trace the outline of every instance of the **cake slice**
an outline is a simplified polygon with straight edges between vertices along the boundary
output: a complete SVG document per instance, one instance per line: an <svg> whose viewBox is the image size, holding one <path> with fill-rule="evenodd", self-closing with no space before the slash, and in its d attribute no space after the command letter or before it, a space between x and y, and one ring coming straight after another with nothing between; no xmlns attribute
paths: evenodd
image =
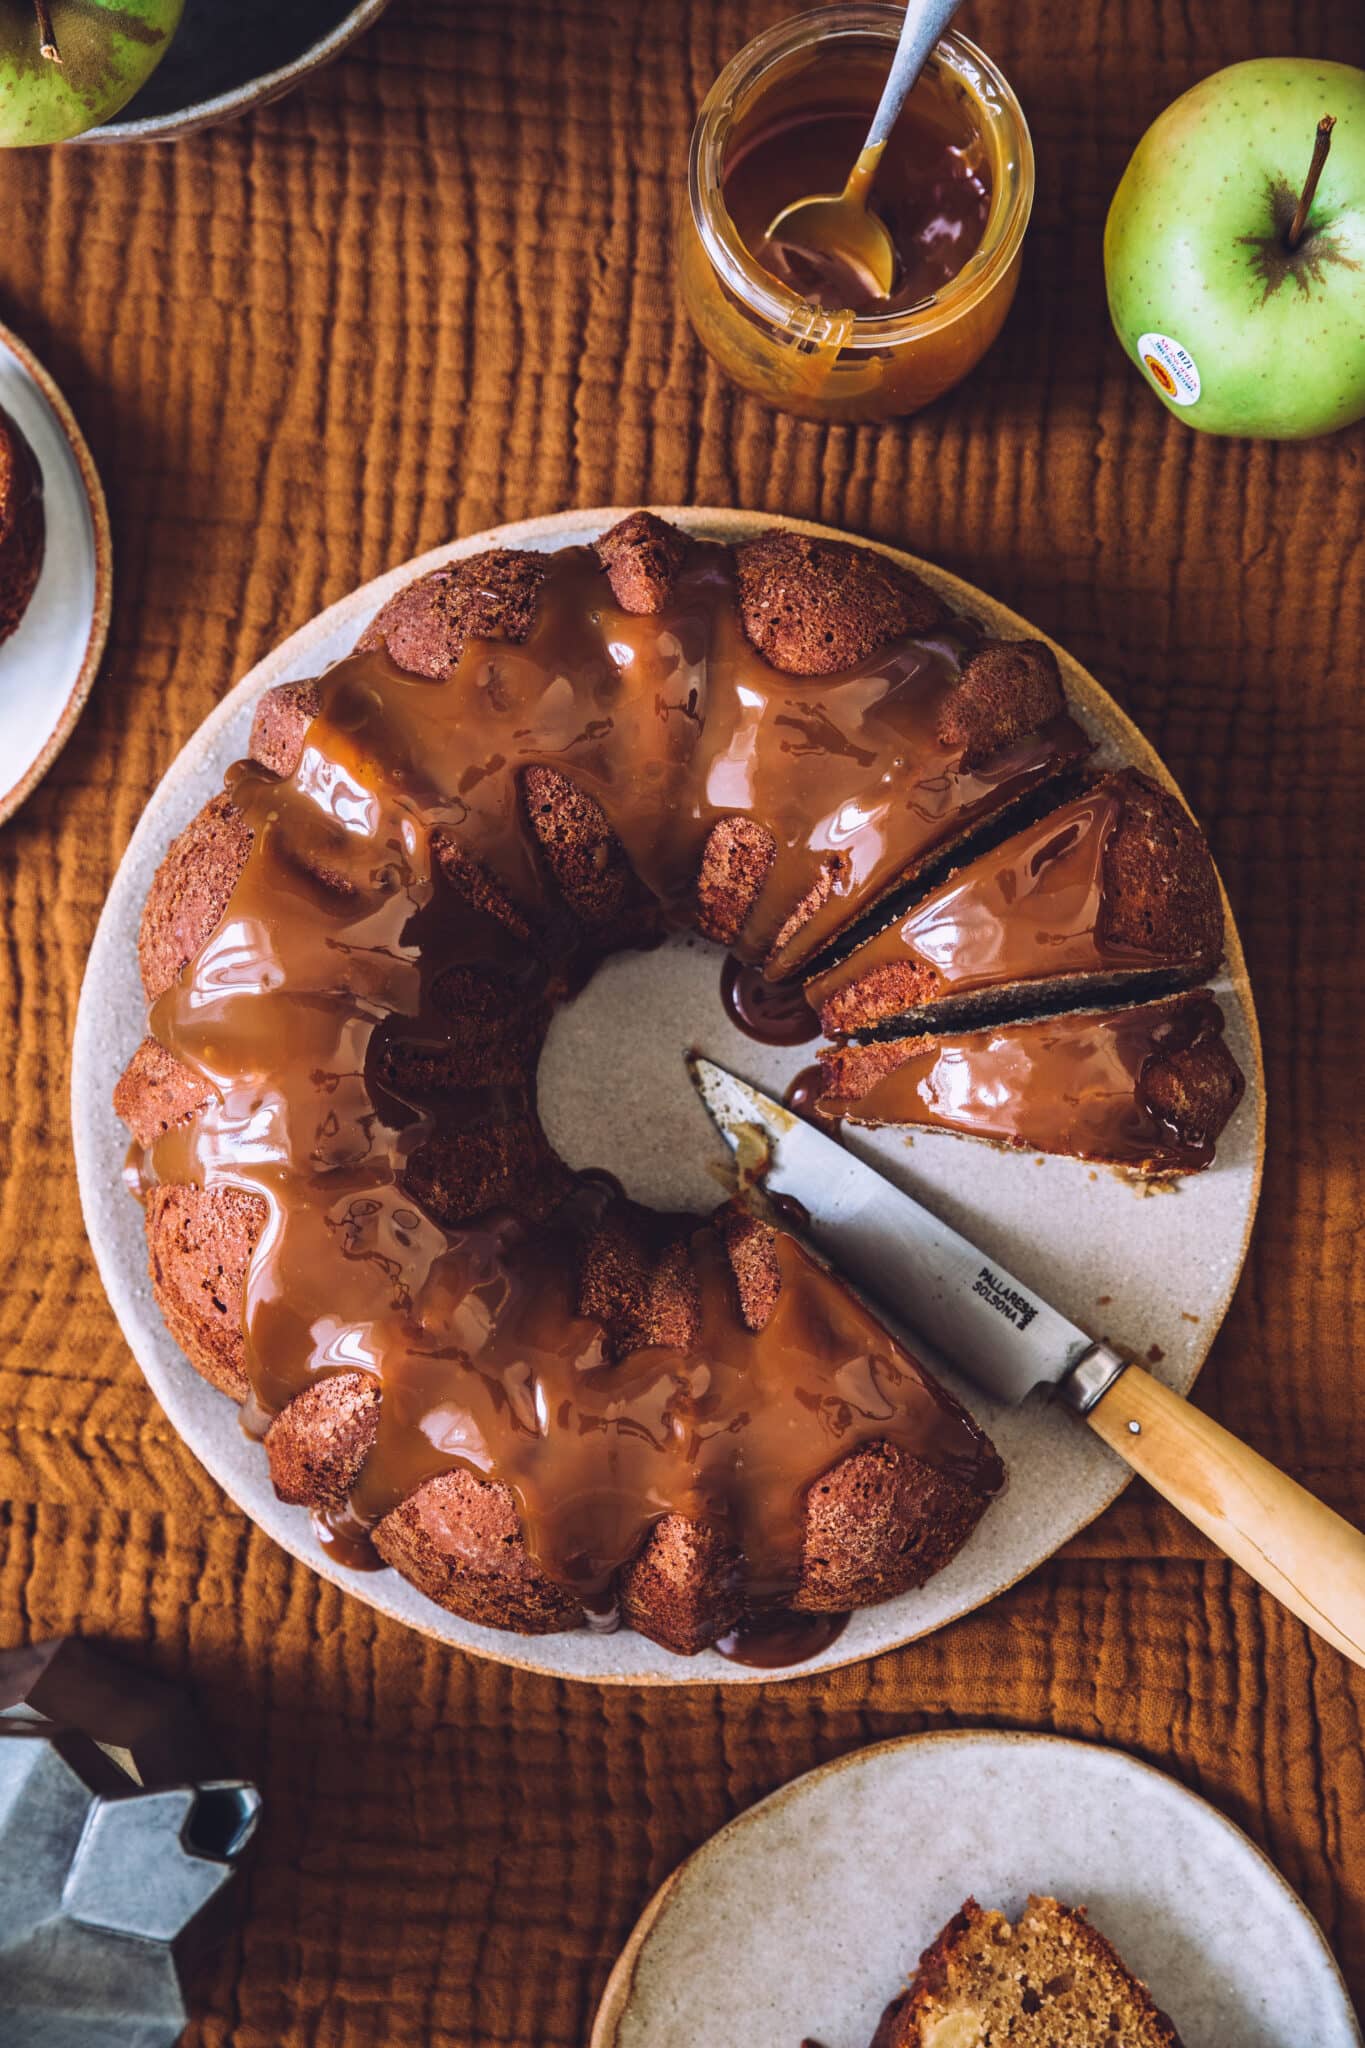
<svg viewBox="0 0 1365 2048"><path fill-rule="evenodd" d="M1223 1039L1224 1015L1210 991L1205 990L1116 1010L1072 1012L938 1037L919 1036L823 1050L819 1056L826 1083L817 1113L860 1125L938 1129L986 1139L1002 1146L1074 1157L1155 1177L1197 1172L1212 1163L1216 1142L1244 1093L1244 1076Z"/></svg>
<svg viewBox="0 0 1365 2048"><path fill-rule="evenodd" d="M1032 1897L1013 1925L999 1912L982 1908L970 1897L921 1957L917 1973L905 1993L884 2018L872 2048L1182 2048L1174 2025L1154 2004L1146 1986L1127 1969L1109 1941L1090 1924L1084 1908L1070 1908L1049 1897Z"/></svg>
<svg viewBox="0 0 1365 2048"><path fill-rule="evenodd" d="M1223 945L1222 899L1216 872L1203 835L1178 801L1136 770L1107 774L1083 793L957 869L900 917L807 984L807 996L828 1035L941 1030L984 1024L1003 1014L1057 1007L1075 996L1148 995L1199 982L1216 967Z"/></svg>
<svg viewBox="0 0 1365 2048"><path fill-rule="evenodd" d="M0 407L0 641L9 637L18 627L34 594L42 565L45 542L45 523L42 475L36 457L16 421Z"/></svg>

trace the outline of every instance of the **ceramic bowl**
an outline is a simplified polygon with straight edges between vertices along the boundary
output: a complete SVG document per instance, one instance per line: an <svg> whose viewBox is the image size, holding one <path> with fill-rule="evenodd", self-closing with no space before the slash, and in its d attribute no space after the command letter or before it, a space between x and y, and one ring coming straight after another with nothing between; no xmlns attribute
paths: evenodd
<svg viewBox="0 0 1365 2048"><path fill-rule="evenodd" d="M279 97L338 54L382 13L389 0L359 0L359 4L340 4L340 0L294 0L284 7L276 0L187 0L183 18L167 53L152 76L116 118L78 138L85 143L172 139L220 122Z"/></svg>

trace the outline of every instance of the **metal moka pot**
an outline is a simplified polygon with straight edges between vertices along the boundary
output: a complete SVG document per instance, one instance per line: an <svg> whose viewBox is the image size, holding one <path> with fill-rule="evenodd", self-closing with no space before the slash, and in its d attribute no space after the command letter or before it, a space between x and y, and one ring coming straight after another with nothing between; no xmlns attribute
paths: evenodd
<svg viewBox="0 0 1365 2048"><path fill-rule="evenodd" d="M74 1638L0 1655L0 2004L6 2048L171 2048L187 2022L183 1980L230 1924L238 1865L255 1831L261 1799L252 1785L223 1775L185 1697L171 1686L129 1670Z"/></svg>

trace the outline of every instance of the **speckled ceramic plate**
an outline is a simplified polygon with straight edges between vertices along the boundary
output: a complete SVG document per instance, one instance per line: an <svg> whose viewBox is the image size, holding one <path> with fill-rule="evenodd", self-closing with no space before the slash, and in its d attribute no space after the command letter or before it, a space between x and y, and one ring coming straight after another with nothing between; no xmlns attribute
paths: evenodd
<svg viewBox="0 0 1365 2048"><path fill-rule="evenodd" d="M235 1501L286 1548L382 1611L453 1644L557 1676L635 1683L758 1682L770 1676L707 1653L683 1660L630 1632L525 1638L464 1623L438 1610L395 1574L351 1574L325 1557L303 1512L275 1500L261 1450L242 1436L233 1407L194 1374L165 1330L147 1284L141 1213L120 1183L127 1139L109 1104L114 1082L143 1032L144 1010L135 957L136 928L150 880L170 840L220 785L225 767L245 752L253 704L268 685L313 674L348 650L379 605L415 574L493 544L547 549L593 538L621 514L607 508L508 526L426 554L366 586L307 624L243 679L198 731L154 793L115 879L91 952L77 1022L73 1068L74 1133L85 1219L108 1292L133 1351L180 1435ZM1157 1196L1075 1162L1009 1154L947 1135L857 1134L857 1146L1082 1323L1139 1354L1159 1353L1159 1374L1185 1392L1201 1366L1240 1272L1258 1193L1263 1139L1263 1080L1255 1018L1236 929L1228 918L1228 968L1220 980L1231 1043L1249 1083L1211 1171ZM706 1210L720 1198L727 1156L684 1072L683 1053L692 1045L778 1094L811 1051L762 1048L730 1027L719 1000L720 951L684 936L653 952L617 956L554 1021L541 1065L542 1108L550 1135L570 1164L605 1166L644 1202ZM861 1613L804 1671L865 1658L951 1621L1017 1581L1099 1513L1125 1485L1129 1471L1082 1425L1038 1398L1005 1411L954 1381L994 1436L1011 1472L1009 1488L953 1563L921 1590ZM1096 682L1058 648L1070 697L1111 762L1129 761L1170 783L1157 757ZM958 607L1017 637L1036 630L964 583L903 556ZM748 513L671 509L667 516L700 533L735 539L771 523Z"/></svg>
<svg viewBox="0 0 1365 2048"><path fill-rule="evenodd" d="M650 1902L608 1981L590 2048L694 2048L697 2043L743 2042L746 2048L795 2048L808 2038L827 2048L867 2048L881 2013L914 1968L918 1955L968 1896L1013 1915L1032 1891L1084 1906L1192 2048L1360 2048L1361 2036L1340 1974L1315 1920L1260 1850L1214 1808L1160 1772L1115 1750L1045 1736L966 1730L904 1738L846 1756L789 1784L721 1830L676 1871Z"/></svg>
<svg viewBox="0 0 1365 2048"><path fill-rule="evenodd" d="M380 15L389 0L276 0L189 0L168 52L145 85L116 118L78 138L83 144L172 139L233 117L289 92L313 71L332 59Z"/></svg>
<svg viewBox="0 0 1365 2048"><path fill-rule="evenodd" d="M108 634L112 579L112 550L104 495L91 455L66 401L48 373L18 337L0 325L0 406L16 420L33 450L43 474L46 541L42 570L29 607L14 634L0 644L0 822L9 817L36 787L68 739L92 687Z"/></svg>

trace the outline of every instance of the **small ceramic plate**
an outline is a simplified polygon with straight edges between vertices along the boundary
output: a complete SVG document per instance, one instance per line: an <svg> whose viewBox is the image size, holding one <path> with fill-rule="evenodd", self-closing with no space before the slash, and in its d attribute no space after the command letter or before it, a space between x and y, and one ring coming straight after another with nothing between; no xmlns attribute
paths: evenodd
<svg viewBox="0 0 1365 2048"><path fill-rule="evenodd" d="M0 406L14 418L34 451L43 475L46 540L42 567L34 595L16 631L0 645L0 822L9 817L35 788L70 736L98 670L108 633L112 582L112 552L105 497L89 451L67 403L47 371L15 335L0 325Z"/></svg>
<svg viewBox="0 0 1365 2048"><path fill-rule="evenodd" d="M356 1574L331 1562L314 1539L307 1514L275 1499L262 1450L245 1439L231 1405L195 1375L166 1331L147 1285L142 1213L121 1184L128 1137L112 1113L110 1091L146 1026L136 958L136 929L149 884L170 840L221 785L225 768L245 753L254 702L267 686L318 672L349 649L382 602L417 573L492 545L547 549L591 540L622 514L606 508L509 526L433 551L371 583L304 626L238 685L192 738L152 798L117 874L92 947L79 1009L73 1057L73 1127L85 1220L106 1287L129 1343L178 1432L235 1501L294 1554L387 1614L461 1647L558 1676L630 1683L761 1682L773 1676L707 1653L684 1660L629 1631L523 1637L466 1623L440 1611L394 1573ZM1263 1081L1255 1017L1235 925L1228 914L1227 968L1217 984L1227 1012L1229 1041L1248 1078L1247 1095L1220 1142L1216 1167L1160 1195L1071 1161L1005 1153L945 1134L855 1133L856 1146L1080 1323L1150 1361L1182 1393L1190 1389L1237 1283L1259 1190L1264 1120ZM638 1199L664 1209L710 1210L729 1188L729 1157L685 1073L684 1054L693 1046L779 1096L813 1049L768 1049L739 1034L719 1003L721 951L691 936L610 960L553 1023L540 1068L540 1100L550 1138L573 1167L604 1166ZM994 1436L1009 1471L1009 1488L953 1563L921 1590L854 1615L839 1639L799 1669L809 1671L872 1656L954 1619L1017 1581L1093 1518L1126 1484L1129 1470L1072 1417L1037 1398L1003 1411L948 1372L944 1373ZM1128 761L1170 783L1156 755L1090 675L1057 648L1069 695L1110 762ZM1009 637L1035 636L1035 628L955 578L901 555L960 608ZM750 513L667 509L665 515L697 533L735 540L772 523Z"/></svg>
<svg viewBox="0 0 1365 2048"><path fill-rule="evenodd" d="M379 16L389 0L293 0L283 7L278 0L188 0L180 25L162 63L118 117L78 138L87 143L171 139L227 119L285 94L337 54Z"/></svg>
<svg viewBox="0 0 1365 2048"><path fill-rule="evenodd" d="M1012 1917L1033 1892L1083 1906L1170 2017L1188 2048L1360 2048L1361 2036L1340 1974L1315 1920L1258 1848L1214 1808L1160 1772L1117 1751L1046 1736L965 1730L908 1737L846 1756L787 1785L721 1830L676 1871L650 1902L607 1982L590 2048L695 2048L696 2043L743 2042L746 2048L868 2048L880 2015L914 1968L919 1955L969 1894Z"/></svg>

